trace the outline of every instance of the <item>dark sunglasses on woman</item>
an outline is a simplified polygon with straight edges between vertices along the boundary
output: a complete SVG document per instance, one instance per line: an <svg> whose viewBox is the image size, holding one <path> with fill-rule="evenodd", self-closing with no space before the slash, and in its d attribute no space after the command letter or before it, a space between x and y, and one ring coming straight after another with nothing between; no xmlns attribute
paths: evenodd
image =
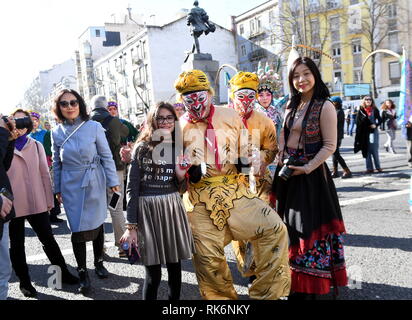
<svg viewBox="0 0 412 320"><path fill-rule="evenodd" d="M63 108L68 108L69 106L69 105L73 107L79 106L78 105L78 100L72 100L70 101L59 101L59 106Z"/></svg>

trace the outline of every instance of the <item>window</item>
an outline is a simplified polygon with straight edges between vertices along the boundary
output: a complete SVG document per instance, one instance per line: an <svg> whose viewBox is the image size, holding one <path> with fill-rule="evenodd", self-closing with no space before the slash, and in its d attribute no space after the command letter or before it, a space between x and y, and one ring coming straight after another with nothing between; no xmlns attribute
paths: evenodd
<svg viewBox="0 0 412 320"><path fill-rule="evenodd" d="M95 35L96 37L100 37L101 35L100 30L95 30Z"/></svg>
<svg viewBox="0 0 412 320"><path fill-rule="evenodd" d="M361 53L362 50L361 45L361 40L357 40L352 42L352 50L353 54L356 54Z"/></svg>
<svg viewBox="0 0 412 320"><path fill-rule="evenodd" d="M341 49L340 47L336 47L332 49L332 55L333 57L337 57L341 56Z"/></svg>
<svg viewBox="0 0 412 320"><path fill-rule="evenodd" d="M320 31L319 21L318 19L314 19L312 20L311 21L311 25L312 43L315 44L320 44L321 42L320 38L320 34L319 29Z"/></svg>
<svg viewBox="0 0 412 320"><path fill-rule="evenodd" d="M261 22L261 17L257 17L256 20L256 26L257 30L255 31L260 32L261 30L262 25Z"/></svg>
<svg viewBox="0 0 412 320"><path fill-rule="evenodd" d="M276 43L276 35L274 34L272 34L270 38L270 42L272 46L273 45Z"/></svg>
<svg viewBox="0 0 412 320"><path fill-rule="evenodd" d="M353 73L353 82L356 83L361 83L363 80L363 76L361 72L361 70L354 70Z"/></svg>
<svg viewBox="0 0 412 320"><path fill-rule="evenodd" d="M255 21L253 18L251 21L250 19L250 26L251 34L254 34L256 30Z"/></svg>
<svg viewBox="0 0 412 320"><path fill-rule="evenodd" d="M239 31L240 35L243 35L244 33L244 26L245 25L241 24L239 26Z"/></svg>
<svg viewBox="0 0 412 320"><path fill-rule="evenodd" d="M397 8L395 3L392 3L388 5L388 17L391 18L395 18L397 15Z"/></svg>
<svg viewBox="0 0 412 320"><path fill-rule="evenodd" d="M148 58L147 57L146 45L146 41L143 41L141 44L142 53L141 57L144 59Z"/></svg>
<svg viewBox="0 0 412 320"><path fill-rule="evenodd" d="M275 21L274 12L272 9L270 12L269 10L269 23L271 26L274 22Z"/></svg>
<svg viewBox="0 0 412 320"><path fill-rule="evenodd" d="M398 38L398 34L397 32L393 32L388 34L388 39L389 49L395 52L399 52L400 50L399 42Z"/></svg>
<svg viewBox="0 0 412 320"><path fill-rule="evenodd" d="M359 2L359 0L350 0L350 5L358 4Z"/></svg>
<svg viewBox="0 0 412 320"><path fill-rule="evenodd" d="M391 80L396 79L400 79L401 75L401 70L400 63L398 62L390 62L389 65L389 77Z"/></svg>
<svg viewBox="0 0 412 320"><path fill-rule="evenodd" d="M242 45L241 48L241 55L242 57L246 56L247 52L246 50L246 46L244 45Z"/></svg>

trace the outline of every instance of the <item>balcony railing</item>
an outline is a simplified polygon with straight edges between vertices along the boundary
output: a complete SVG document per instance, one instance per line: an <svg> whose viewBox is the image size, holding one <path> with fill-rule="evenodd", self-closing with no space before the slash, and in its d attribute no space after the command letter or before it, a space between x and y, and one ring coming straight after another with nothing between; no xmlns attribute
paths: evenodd
<svg viewBox="0 0 412 320"><path fill-rule="evenodd" d="M250 53L249 52L248 59L252 61L255 60L259 60L267 57L267 51L265 49L261 48L256 50L255 50Z"/></svg>

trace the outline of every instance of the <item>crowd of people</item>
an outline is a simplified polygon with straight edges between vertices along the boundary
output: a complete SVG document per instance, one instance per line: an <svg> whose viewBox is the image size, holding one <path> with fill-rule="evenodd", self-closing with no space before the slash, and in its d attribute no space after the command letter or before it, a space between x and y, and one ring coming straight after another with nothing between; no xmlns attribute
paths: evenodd
<svg viewBox="0 0 412 320"><path fill-rule="evenodd" d="M175 105L162 101L152 108L142 126L137 128L127 120L120 119L117 103L97 94L90 102L90 115L84 99L75 90L65 89L57 95L52 109L58 125L51 129L48 122L41 123L41 114L19 109L10 116L0 118L0 240L0 299L6 299L12 267L20 282L20 289L26 297L35 297L37 292L31 281L24 248L24 224L27 220L37 235L51 264L59 266L62 271L62 284L77 285L80 293L87 295L92 287L87 268L86 243L92 241L96 275L103 280L111 275L104 265L105 221L109 210L113 227L114 241L120 258L130 256L133 248L137 247L146 273L143 291L143 300L156 300L161 278L161 265L168 267L169 300L179 300L181 292L181 261L192 259L201 297L205 299L238 299L224 252L226 245L232 244L241 276L249 278L249 294L251 299L314 299L347 284L343 239L345 227L333 178L339 177L338 164L343 168L342 179L351 178L352 173L339 151L348 119L347 135L355 134L354 152L361 151L366 161L366 173L382 172L379 157L379 128L387 133L386 151L395 153L396 109L392 100L384 101L380 112L371 96L365 96L359 108L351 110L346 119L340 97L331 97L316 65L309 57L299 57L288 72L289 96L282 96L278 76L268 68L257 73L239 72L229 81L231 103L227 106L214 106L213 101L214 92L206 74L198 69L180 73L175 83L178 101ZM77 275L71 274L52 232L51 223L61 223L61 204L64 209L71 235L72 246L77 265ZM108 203L115 194L120 195L119 205L109 208ZM325 162L333 154L333 167L331 172ZM410 142L408 163L412 166L412 147ZM412 120L407 126L408 134L412 138Z"/></svg>

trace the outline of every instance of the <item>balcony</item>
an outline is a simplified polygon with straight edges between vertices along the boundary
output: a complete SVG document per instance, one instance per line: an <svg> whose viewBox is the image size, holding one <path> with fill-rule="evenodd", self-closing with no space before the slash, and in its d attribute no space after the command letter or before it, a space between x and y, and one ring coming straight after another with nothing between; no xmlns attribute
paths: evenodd
<svg viewBox="0 0 412 320"><path fill-rule="evenodd" d="M325 9L328 10L335 10L343 8L343 6L341 2L342 1L329 1L331 0L327 1L326 0L326 4Z"/></svg>
<svg viewBox="0 0 412 320"><path fill-rule="evenodd" d="M259 60L260 60L267 57L267 51L265 49L261 48L256 50L255 50L248 54L248 58L250 61Z"/></svg>
<svg viewBox="0 0 412 320"><path fill-rule="evenodd" d="M251 32L248 38L249 38L249 40L257 38L261 36L263 37L266 34L264 30L260 29L261 30L258 30Z"/></svg>
<svg viewBox="0 0 412 320"><path fill-rule="evenodd" d="M132 57L132 63L135 65L141 65L145 62L144 61L141 57L135 56L137 57Z"/></svg>

